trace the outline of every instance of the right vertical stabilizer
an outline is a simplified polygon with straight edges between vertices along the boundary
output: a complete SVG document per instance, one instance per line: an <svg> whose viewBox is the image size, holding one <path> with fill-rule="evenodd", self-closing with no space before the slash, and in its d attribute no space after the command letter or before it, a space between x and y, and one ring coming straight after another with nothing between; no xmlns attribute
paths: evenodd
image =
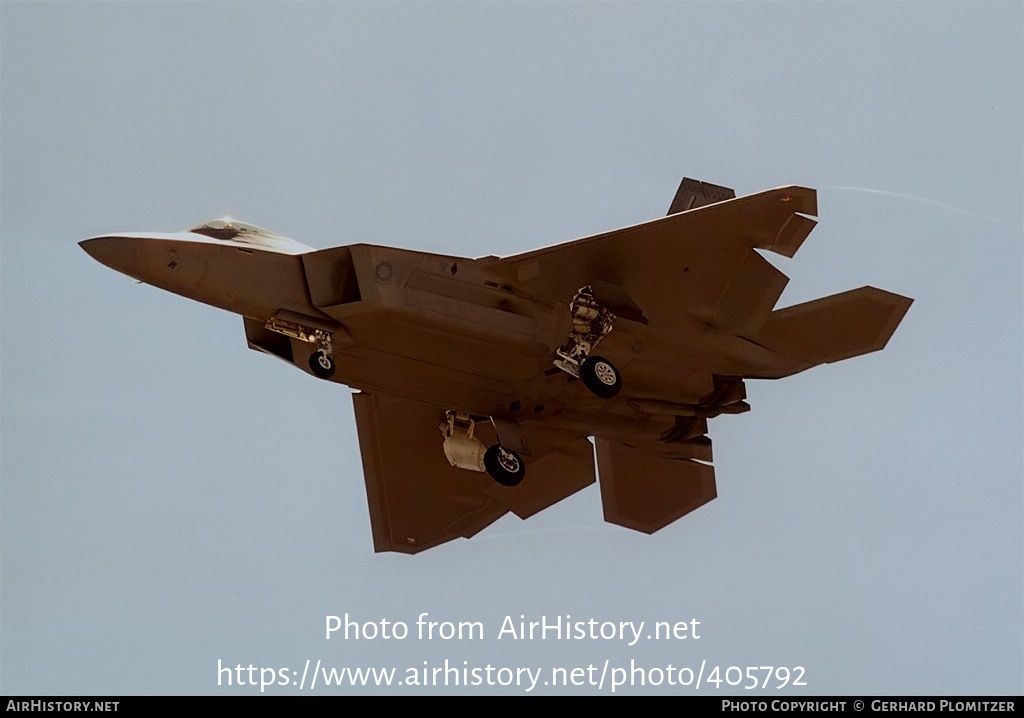
<svg viewBox="0 0 1024 718"><path fill-rule="evenodd" d="M667 213L669 215L735 198L736 194L733 189L688 178L684 178L681 183Z"/></svg>

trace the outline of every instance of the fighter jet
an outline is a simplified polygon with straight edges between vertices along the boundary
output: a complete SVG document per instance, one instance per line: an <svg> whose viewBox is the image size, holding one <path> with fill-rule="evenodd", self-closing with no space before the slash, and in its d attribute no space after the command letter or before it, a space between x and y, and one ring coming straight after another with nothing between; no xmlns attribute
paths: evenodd
<svg viewBox="0 0 1024 718"><path fill-rule="evenodd" d="M883 349L913 300L868 286L789 307L775 308L788 279L755 249L792 257L816 224L816 191L792 185L737 198L732 189L684 178L665 217L519 255L470 259L364 244L317 250L256 226L229 219L213 220L178 233L115 233L87 239L80 244L95 260L143 282L240 315L249 347L281 359L318 379L355 388L353 398L375 551L416 553L459 537L471 537L510 511L524 519L592 484L598 475L605 521L651 534L717 497L707 419L747 411L745 379L779 379L812 367Z"/></svg>

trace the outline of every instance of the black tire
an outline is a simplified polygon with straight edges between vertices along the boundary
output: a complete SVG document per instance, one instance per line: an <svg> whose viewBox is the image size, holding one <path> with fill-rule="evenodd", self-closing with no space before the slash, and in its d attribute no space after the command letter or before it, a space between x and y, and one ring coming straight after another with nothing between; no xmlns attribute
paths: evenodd
<svg viewBox="0 0 1024 718"><path fill-rule="evenodd" d="M622 388L621 376L615 366L605 358L596 355L589 357L581 364L579 374L584 385L593 393L599 397L607 399L616 396Z"/></svg>
<svg viewBox="0 0 1024 718"><path fill-rule="evenodd" d="M332 357L323 350L318 350L309 356L308 364L313 374L322 379L329 379L335 372L336 367Z"/></svg>
<svg viewBox="0 0 1024 718"><path fill-rule="evenodd" d="M513 487L517 485L523 480L525 473L525 465L516 452L496 444L486 450L484 457L484 464L488 474L498 483L507 487Z"/></svg>

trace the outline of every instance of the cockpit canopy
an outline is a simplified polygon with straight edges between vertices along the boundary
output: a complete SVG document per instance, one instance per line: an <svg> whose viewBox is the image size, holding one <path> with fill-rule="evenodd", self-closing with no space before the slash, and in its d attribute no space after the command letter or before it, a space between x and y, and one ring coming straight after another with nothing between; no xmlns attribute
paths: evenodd
<svg viewBox="0 0 1024 718"><path fill-rule="evenodd" d="M284 251L288 253L301 253L312 249L287 237L279 235L264 228L227 217L207 221L188 230L191 233L203 235L215 239L253 245L275 251Z"/></svg>
<svg viewBox="0 0 1024 718"><path fill-rule="evenodd" d="M200 225L190 228L188 231L218 239L228 239L238 241L250 241L261 244L260 240L269 240L288 239L268 230L251 224L235 220L229 217L225 217L207 221Z"/></svg>

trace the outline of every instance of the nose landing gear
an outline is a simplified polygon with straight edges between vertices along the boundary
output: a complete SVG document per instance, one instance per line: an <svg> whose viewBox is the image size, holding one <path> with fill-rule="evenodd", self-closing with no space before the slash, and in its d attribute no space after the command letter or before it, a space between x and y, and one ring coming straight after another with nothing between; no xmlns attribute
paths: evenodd
<svg viewBox="0 0 1024 718"><path fill-rule="evenodd" d="M313 374L322 379L329 379L335 372L336 367L333 359L326 349L319 349L309 356L308 364Z"/></svg>
<svg viewBox="0 0 1024 718"><path fill-rule="evenodd" d="M324 327L309 326L306 319L292 313L282 312L266 322L265 329L308 343L315 343L318 349L309 356L308 363L309 368L314 375L322 379L328 379L334 375L336 367L333 357L333 343L331 331ZM292 316L280 316L283 314Z"/></svg>

